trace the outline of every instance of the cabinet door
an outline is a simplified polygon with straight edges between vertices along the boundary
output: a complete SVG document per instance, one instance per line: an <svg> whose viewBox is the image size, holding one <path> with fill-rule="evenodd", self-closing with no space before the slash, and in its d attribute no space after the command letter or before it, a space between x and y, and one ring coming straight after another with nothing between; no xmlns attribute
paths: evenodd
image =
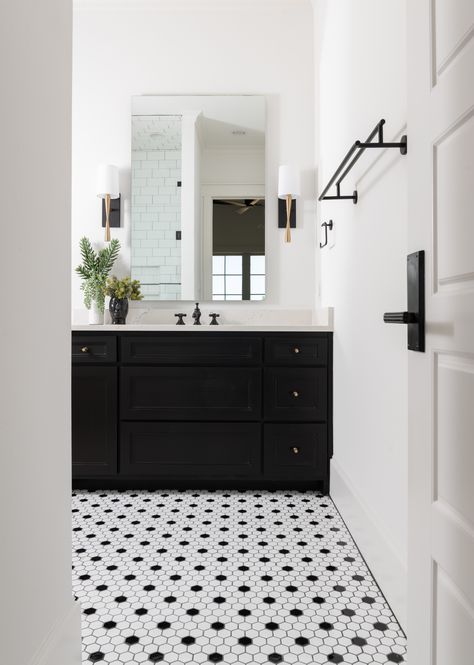
<svg viewBox="0 0 474 665"><path fill-rule="evenodd" d="M117 369L113 367L72 366L72 455L73 477L112 475L117 472Z"/></svg>

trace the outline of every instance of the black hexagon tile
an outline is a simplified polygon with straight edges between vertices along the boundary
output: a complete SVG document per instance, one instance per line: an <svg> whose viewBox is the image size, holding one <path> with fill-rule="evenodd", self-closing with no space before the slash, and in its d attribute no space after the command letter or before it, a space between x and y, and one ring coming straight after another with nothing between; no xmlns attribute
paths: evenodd
<svg viewBox="0 0 474 665"><path fill-rule="evenodd" d="M260 664L270 663L315 664L347 663L354 665L400 663L406 662L406 639L330 499L311 492L274 491L187 491L76 491L73 496L73 565L74 591L82 606L83 663L163 663L166 664L197 663Z"/></svg>

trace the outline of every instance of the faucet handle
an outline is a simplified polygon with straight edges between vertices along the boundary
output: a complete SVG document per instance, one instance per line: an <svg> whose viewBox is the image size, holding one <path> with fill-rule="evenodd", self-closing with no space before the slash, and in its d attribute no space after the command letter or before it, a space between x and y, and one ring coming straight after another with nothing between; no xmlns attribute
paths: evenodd
<svg viewBox="0 0 474 665"><path fill-rule="evenodd" d="M185 323L183 319L187 315L184 313L177 313L173 316L178 317L178 321L177 321L176 325L185 325Z"/></svg>
<svg viewBox="0 0 474 665"><path fill-rule="evenodd" d="M216 319L220 317L220 314L216 313L210 313L209 316L211 317L211 321L209 325L219 325Z"/></svg>

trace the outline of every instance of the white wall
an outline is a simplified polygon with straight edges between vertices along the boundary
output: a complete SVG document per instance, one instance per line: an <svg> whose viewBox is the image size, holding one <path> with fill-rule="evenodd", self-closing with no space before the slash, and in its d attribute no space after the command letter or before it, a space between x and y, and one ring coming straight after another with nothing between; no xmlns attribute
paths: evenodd
<svg viewBox="0 0 474 665"><path fill-rule="evenodd" d="M312 10L310 0L209 0L197 3L186 0L163 0L131 2L127 0L104 0L100 2L76 0L74 18L73 149L73 177L72 229L73 265L79 261L78 240L84 234L96 241L102 241L103 231L100 227L100 203L95 197L95 170L99 162L116 163L122 171L121 188L125 200L129 197L130 139L130 97L135 94L265 94L267 102L267 153L266 157L268 288L267 306L312 307L315 301L314 282L315 211L314 198L314 99ZM302 200L298 202L298 226L290 246L283 243L283 231L277 228L277 188L278 164L292 161L304 171ZM124 228L112 231L124 247L120 269L126 271L129 259L129 216L126 212ZM73 310L83 307L78 279L73 279Z"/></svg>
<svg viewBox="0 0 474 665"><path fill-rule="evenodd" d="M406 255L407 251L406 160L397 150L385 151L366 151L342 187L350 193L357 186L360 199L356 206L351 201L322 203L319 212L319 223L333 218L335 246L321 251L322 304L335 307L334 362L334 457L332 471L332 494L401 622L405 620L405 599L407 504L407 367L406 326L384 325L382 318L384 311L398 311L406 308ZM319 90L320 136L319 184L322 189L356 138L365 139L380 118L386 118L386 140L397 140L406 123L406 45L405 2L400 0L343 0L315 2L315 24L320 50Z"/></svg>
<svg viewBox="0 0 474 665"><path fill-rule="evenodd" d="M258 185L265 184L265 149L263 148L220 149L212 148L205 148L203 151L202 174L202 185L223 184L229 184Z"/></svg>
<svg viewBox="0 0 474 665"><path fill-rule="evenodd" d="M71 665L80 663L80 607L73 600L71 585L70 450L70 186L71 6L66 0L17 0L0 3L0 79L2 83L2 104L0 114L1 149L0 158L2 257L0 263L2 290L0 337L0 478L1 662L10 665Z"/></svg>

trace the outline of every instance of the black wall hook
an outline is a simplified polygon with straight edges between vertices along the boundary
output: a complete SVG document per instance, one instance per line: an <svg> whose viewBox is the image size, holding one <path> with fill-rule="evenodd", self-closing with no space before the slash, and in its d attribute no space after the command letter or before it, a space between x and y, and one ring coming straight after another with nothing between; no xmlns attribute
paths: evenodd
<svg viewBox="0 0 474 665"><path fill-rule="evenodd" d="M324 244L320 243L320 248L324 248L328 243L328 229L331 230L333 229L333 220L329 220L329 222L325 222L321 224L321 227L324 227L325 231L325 240Z"/></svg>

